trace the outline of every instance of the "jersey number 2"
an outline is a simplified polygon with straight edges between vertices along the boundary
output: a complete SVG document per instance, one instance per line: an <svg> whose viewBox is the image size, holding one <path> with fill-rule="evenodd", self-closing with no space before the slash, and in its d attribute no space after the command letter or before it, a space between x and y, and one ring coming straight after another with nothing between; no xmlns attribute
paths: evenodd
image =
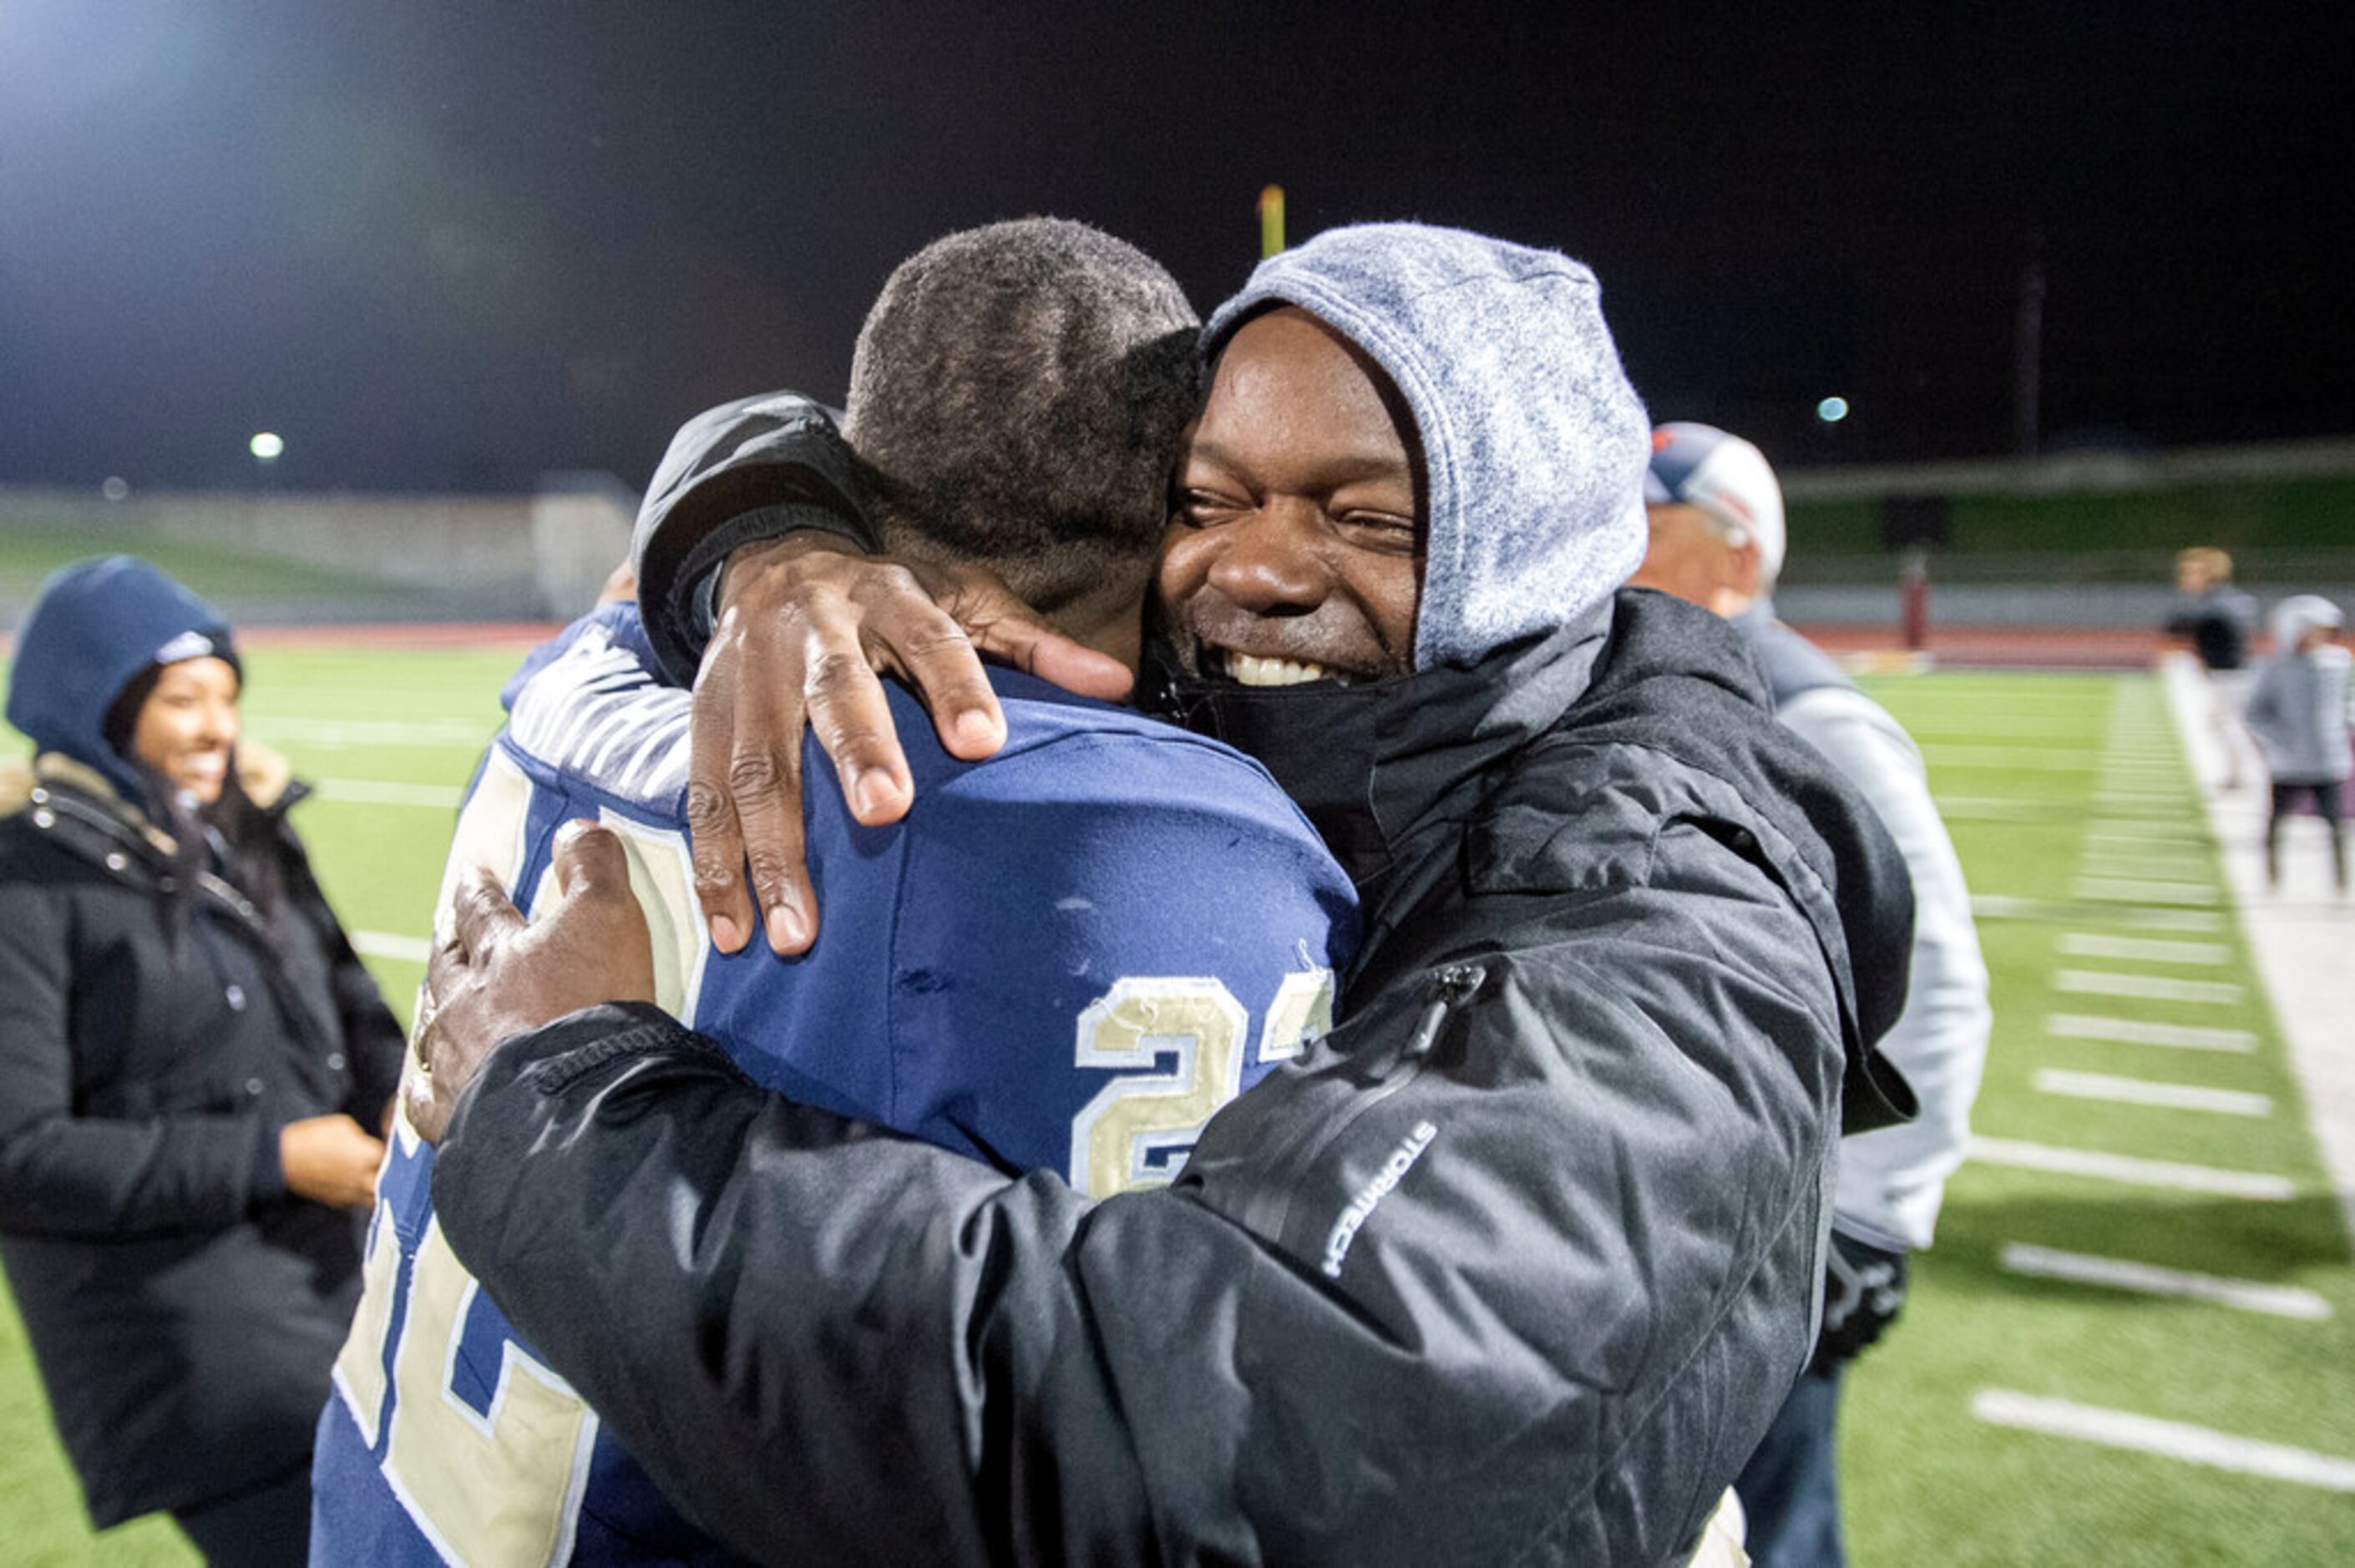
<svg viewBox="0 0 2355 1568"><path fill-rule="evenodd" d="M586 1405L563 1381L510 1340L499 1347L500 1365L486 1414L460 1398L452 1384L477 1284L431 1220L410 1266L401 1332L385 1365L400 1279L400 1250L390 1205L380 1202L366 1262L364 1298L335 1371L347 1404L372 1446L392 1393L382 1471L410 1514L445 1558L475 1565L542 1564L568 1558L597 1424ZM691 863L684 838L608 813L605 823L622 836L633 884L655 937L657 1002L682 1016L692 1007L709 946L691 887ZM533 785L496 749L457 825L439 914L446 921L458 873L471 863L487 864L511 886L525 860ZM542 878L529 903L535 916L556 900L551 876ZM416 1139L403 1119L395 1135L413 1150Z"/></svg>

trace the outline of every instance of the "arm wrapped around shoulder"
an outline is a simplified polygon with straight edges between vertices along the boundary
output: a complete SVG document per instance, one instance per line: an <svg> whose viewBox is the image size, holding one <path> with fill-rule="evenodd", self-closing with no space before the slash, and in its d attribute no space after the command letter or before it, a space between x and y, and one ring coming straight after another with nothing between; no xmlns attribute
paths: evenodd
<svg viewBox="0 0 2355 1568"><path fill-rule="evenodd" d="M594 1009L501 1046L455 1120L434 1181L438 1213L460 1255L690 1515L739 1549L764 1556L908 1553L939 1561L1666 1561L1687 1550L1810 1351L1842 1052L1835 990L1791 897L1759 863L1709 833L1672 825L1647 856L1649 880L1558 896L1500 890L1476 902L1512 939L1398 979L1312 1054L1214 1117L1178 1187L1087 1204L1050 1176L1010 1180L977 1163L763 1095L698 1038L647 1009Z"/></svg>

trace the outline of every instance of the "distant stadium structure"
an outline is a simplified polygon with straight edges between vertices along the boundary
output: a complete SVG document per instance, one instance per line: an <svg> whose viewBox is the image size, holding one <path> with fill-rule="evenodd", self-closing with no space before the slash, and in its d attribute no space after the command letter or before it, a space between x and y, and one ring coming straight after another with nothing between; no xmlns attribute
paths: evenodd
<svg viewBox="0 0 2355 1568"><path fill-rule="evenodd" d="M2174 552L2191 542L2230 548L2247 587L2267 600L2293 588L2355 599L2355 439L2176 450L2064 450L2036 457L1784 471L1796 563L1778 588L1777 606L1792 621L1816 627L1897 628L1900 617L1899 560L1883 546L1889 499L1937 503L1947 522L1947 543L1929 550L1934 628L2153 627L2166 611ZM606 472L549 473L531 494L369 495L337 493L149 491L114 479L82 489L0 487L0 630L12 625L49 568L88 555L119 550L148 556L247 624L418 620L569 620L590 605L606 574L625 554L639 494Z"/></svg>
<svg viewBox="0 0 2355 1568"><path fill-rule="evenodd" d="M47 571L70 559L115 550L147 557L191 583L238 621L250 624L402 620L569 620L591 606L604 577L626 555L639 494L608 473L580 471L545 475L534 494L378 495L273 492L149 492L117 484L83 490L0 487L0 628L14 627Z"/></svg>

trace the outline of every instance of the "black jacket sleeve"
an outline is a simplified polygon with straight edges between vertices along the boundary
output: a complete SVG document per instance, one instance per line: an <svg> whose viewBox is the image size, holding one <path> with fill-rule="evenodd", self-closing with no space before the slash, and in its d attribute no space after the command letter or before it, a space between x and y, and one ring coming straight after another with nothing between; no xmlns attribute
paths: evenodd
<svg viewBox="0 0 2355 1568"><path fill-rule="evenodd" d="M229 1225L280 1190L274 1128L250 1113L187 1113L133 1118L78 1115L70 1026L71 918L37 887L19 884L0 888L0 1229L23 1234L123 1236Z"/></svg>
<svg viewBox="0 0 2355 1568"><path fill-rule="evenodd" d="M709 576L739 546L809 528L836 533L869 550L878 546L875 533L860 508L855 462L828 409L794 393L778 392L726 403L696 417L675 436L641 505L633 544L639 599L649 637L669 677L681 685L692 683L709 630L699 597Z"/></svg>
<svg viewBox="0 0 2355 1568"><path fill-rule="evenodd" d="M1739 850L1687 829L1651 843L1641 884L1561 899L1555 886L1596 888L1593 863L1523 866L1489 894L1500 920L1548 921L1395 980L1305 1060L1241 1097L1211 1121L1177 1186L1087 1203L1046 1173L1019 1178L763 1094L708 1044L650 1009L593 1009L501 1046L462 1107L435 1172L436 1212L462 1259L687 1510L732 1545L771 1561L1678 1562L1805 1362L1812 1335L1842 1053L1834 990L1783 886Z"/></svg>

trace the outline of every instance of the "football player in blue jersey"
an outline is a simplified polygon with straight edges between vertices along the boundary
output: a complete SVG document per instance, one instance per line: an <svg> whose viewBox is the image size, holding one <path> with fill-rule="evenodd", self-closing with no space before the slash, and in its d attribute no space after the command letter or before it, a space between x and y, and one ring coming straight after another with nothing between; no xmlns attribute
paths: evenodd
<svg viewBox="0 0 2355 1568"><path fill-rule="evenodd" d="M1007 670L993 673L1006 741L986 768L916 747L917 805L901 823L862 827L823 769L808 811L807 862L828 911L826 935L791 961L759 942L716 950L695 898L687 843L689 694L660 683L634 604L602 608L534 658L506 694L510 717L478 771L452 848L438 933L477 918L464 893L479 869L542 910L561 900L576 870L564 823L592 818L619 836L628 882L655 936L653 996L724 1044L737 1069L791 1097L982 1158L1009 1174L1043 1169L1097 1196L1168 1181L1214 1110L1330 1025L1334 980L1353 939L1354 893L1316 833L1263 768L1223 745ZM1079 223L1026 219L948 237L902 264L879 296L858 343L847 419L859 467L852 481L896 547L922 558L988 564L1073 638L1134 664L1148 566L1165 523L1165 461L1193 406L1194 319L1174 281L1141 253ZM314 1563L701 1563L725 1554L673 1510L589 1408L536 1358L449 1249L432 1212L432 1150L402 1126L381 1180L364 1299L323 1419L314 1480ZM914 698L893 695L901 726L925 727Z"/></svg>

